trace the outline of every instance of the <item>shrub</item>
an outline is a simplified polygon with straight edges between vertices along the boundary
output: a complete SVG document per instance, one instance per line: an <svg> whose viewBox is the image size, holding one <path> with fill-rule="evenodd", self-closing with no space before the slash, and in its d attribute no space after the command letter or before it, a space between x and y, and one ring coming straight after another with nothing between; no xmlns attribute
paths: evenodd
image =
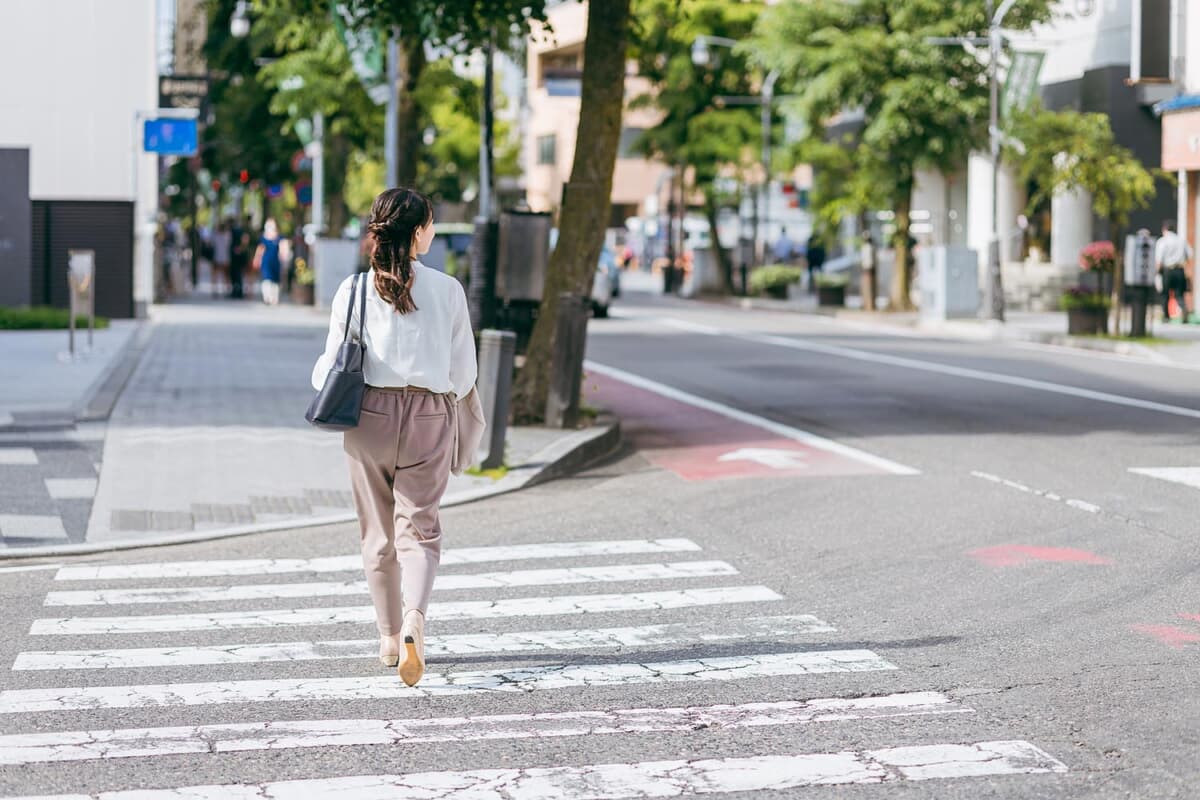
<svg viewBox="0 0 1200 800"><path fill-rule="evenodd" d="M752 291L761 293L767 291L781 289L791 284L799 283L803 273L800 268L779 264L760 267L750 275L750 287Z"/></svg>
<svg viewBox="0 0 1200 800"><path fill-rule="evenodd" d="M1079 261L1081 268L1087 271L1099 273L1111 273L1115 271L1116 263L1116 253L1114 244L1110 241L1095 241L1085 246L1080 252Z"/></svg>
<svg viewBox="0 0 1200 800"><path fill-rule="evenodd" d="M835 273L827 274L819 272L814 276L814 283L817 288L833 288L846 287L849 282L849 276L844 273Z"/></svg>
<svg viewBox="0 0 1200 800"><path fill-rule="evenodd" d="M295 279L297 284L302 285L313 285L315 281L315 274L304 257L297 257L295 261Z"/></svg>
<svg viewBox="0 0 1200 800"><path fill-rule="evenodd" d="M69 310L49 307L0 307L0 330L52 330L69 328ZM109 327L109 319L96 316L95 325L97 329ZM86 315L77 315L76 320L76 327L86 329L88 323Z"/></svg>
<svg viewBox="0 0 1200 800"><path fill-rule="evenodd" d="M1078 310L1107 310L1110 306L1110 297L1104 293L1099 293L1076 287L1067 289L1060 299L1060 309L1065 311Z"/></svg>

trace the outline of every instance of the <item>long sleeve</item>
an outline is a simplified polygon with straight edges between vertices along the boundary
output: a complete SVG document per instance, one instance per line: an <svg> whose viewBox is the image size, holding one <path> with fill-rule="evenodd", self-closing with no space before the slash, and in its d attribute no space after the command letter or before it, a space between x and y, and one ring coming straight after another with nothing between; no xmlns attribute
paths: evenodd
<svg viewBox="0 0 1200 800"><path fill-rule="evenodd" d="M339 287L331 303L331 314L329 330L324 351L317 360L312 372L311 381L314 388L318 391L322 389L328 373L333 366L340 346L343 340L346 321L345 317L350 290L351 279L347 278Z"/></svg>
<svg viewBox="0 0 1200 800"><path fill-rule="evenodd" d="M450 360L450 380L454 394L459 398L465 397L475 385L478 375L478 369L474 336L471 326L466 296L461 284L455 281L453 286L454 298L452 304L453 312Z"/></svg>

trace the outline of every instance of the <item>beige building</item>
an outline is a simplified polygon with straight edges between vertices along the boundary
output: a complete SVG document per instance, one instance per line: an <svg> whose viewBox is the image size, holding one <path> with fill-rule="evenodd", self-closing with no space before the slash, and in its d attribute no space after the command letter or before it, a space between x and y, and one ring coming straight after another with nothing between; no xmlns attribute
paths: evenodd
<svg viewBox="0 0 1200 800"><path fill-rule="evenodd" d="M534 211L554 211L560 204L563 186L570 177L580 113L580 96L584 46L587 24L587 4L579 2L566 2L553 7L548 14L553 32L534 34L528 48L526 101L528 108L523 154L527 201ZM665 165L630 155L630 146L642 130L657 124L658 114L654 109L626 109L612 189L613 211L609 227L620 227L628 217L641 215L645 210L646 199L659 191L666 203ZM637 77L631 64L627 73L625 91L627 103L649 90L649 82Z"/></svg>

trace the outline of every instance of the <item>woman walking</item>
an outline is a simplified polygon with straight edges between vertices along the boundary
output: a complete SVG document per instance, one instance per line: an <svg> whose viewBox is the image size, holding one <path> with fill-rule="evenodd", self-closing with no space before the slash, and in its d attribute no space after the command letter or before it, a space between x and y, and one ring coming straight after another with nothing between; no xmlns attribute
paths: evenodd
<svg viewBox="0 0 1200 800"><path fill-rule="evenodd" d="M415 685L424 673L424 626L426 610L440 558L442 537L438 506L452 467L461 468L456 451L457 401L472 392L477 376L476 354L465 294L457 280L416 261L428 250L434 234L432 205L417 191L399 188L386 190L375 199L367 227L372 246L369 270L359 284L366 293L363 338L366 348L363 370L367 385L358 426L343 434L359 525L363 564L381 638L379 656L384 666L396 666L406 685ZM312 384L320 389L343 341L354 276L343 281L334 298L327 347L313 369ZM359 330L359 307L357 299L349 321L351 331Z"/></svg>

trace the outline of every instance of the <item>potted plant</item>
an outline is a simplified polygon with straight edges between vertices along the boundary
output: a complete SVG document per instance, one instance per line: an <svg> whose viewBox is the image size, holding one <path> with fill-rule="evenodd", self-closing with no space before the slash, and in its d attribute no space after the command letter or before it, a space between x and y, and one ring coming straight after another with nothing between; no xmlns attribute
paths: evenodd
<svg viewBox="0 0 1200 800"><path fill-rule="evenodd" d="M778 264L764 266L757 269L750 276L750 287L753 292L777 299L787 299L788 286L799 282L803 274L801 268Z"/></svg>
<svg viewBox="0 0 1200 800"><path fill-rule="evenodd" d="M1110 241L1096 241L1088 244L1080 251L1079 264L1083 273L1081 277L1081 286L1096 292L1111 292L1111 281L1116 269L1116 252L1114 244Z"/></svg>
<svg viewBox="0 0 1200 800"><path fill-rule="evenodd" d="M1060 308L1068 313L1068 335L1091 335L1107 333L1107 322L1110 299L1107 294L1080 287L1067 289L1060 299Z"/></svg>
<svg viewBox="0 0 1200 800"><path fill-rule="evenodd" d="M296 304L314 305L315 295L314 289L315 277L314 273L304 257L297 257L295 261L294 279L291 290L292 299Z"/></svg>
<svg viewBox="0 0 1200 800"><path fill-rule="evenodd" d="M848 275L841 273L828 274L816 273L814 277L814 282L817 289L818 305L823 306L845 306L845 292L848 281Z"/></svg>

